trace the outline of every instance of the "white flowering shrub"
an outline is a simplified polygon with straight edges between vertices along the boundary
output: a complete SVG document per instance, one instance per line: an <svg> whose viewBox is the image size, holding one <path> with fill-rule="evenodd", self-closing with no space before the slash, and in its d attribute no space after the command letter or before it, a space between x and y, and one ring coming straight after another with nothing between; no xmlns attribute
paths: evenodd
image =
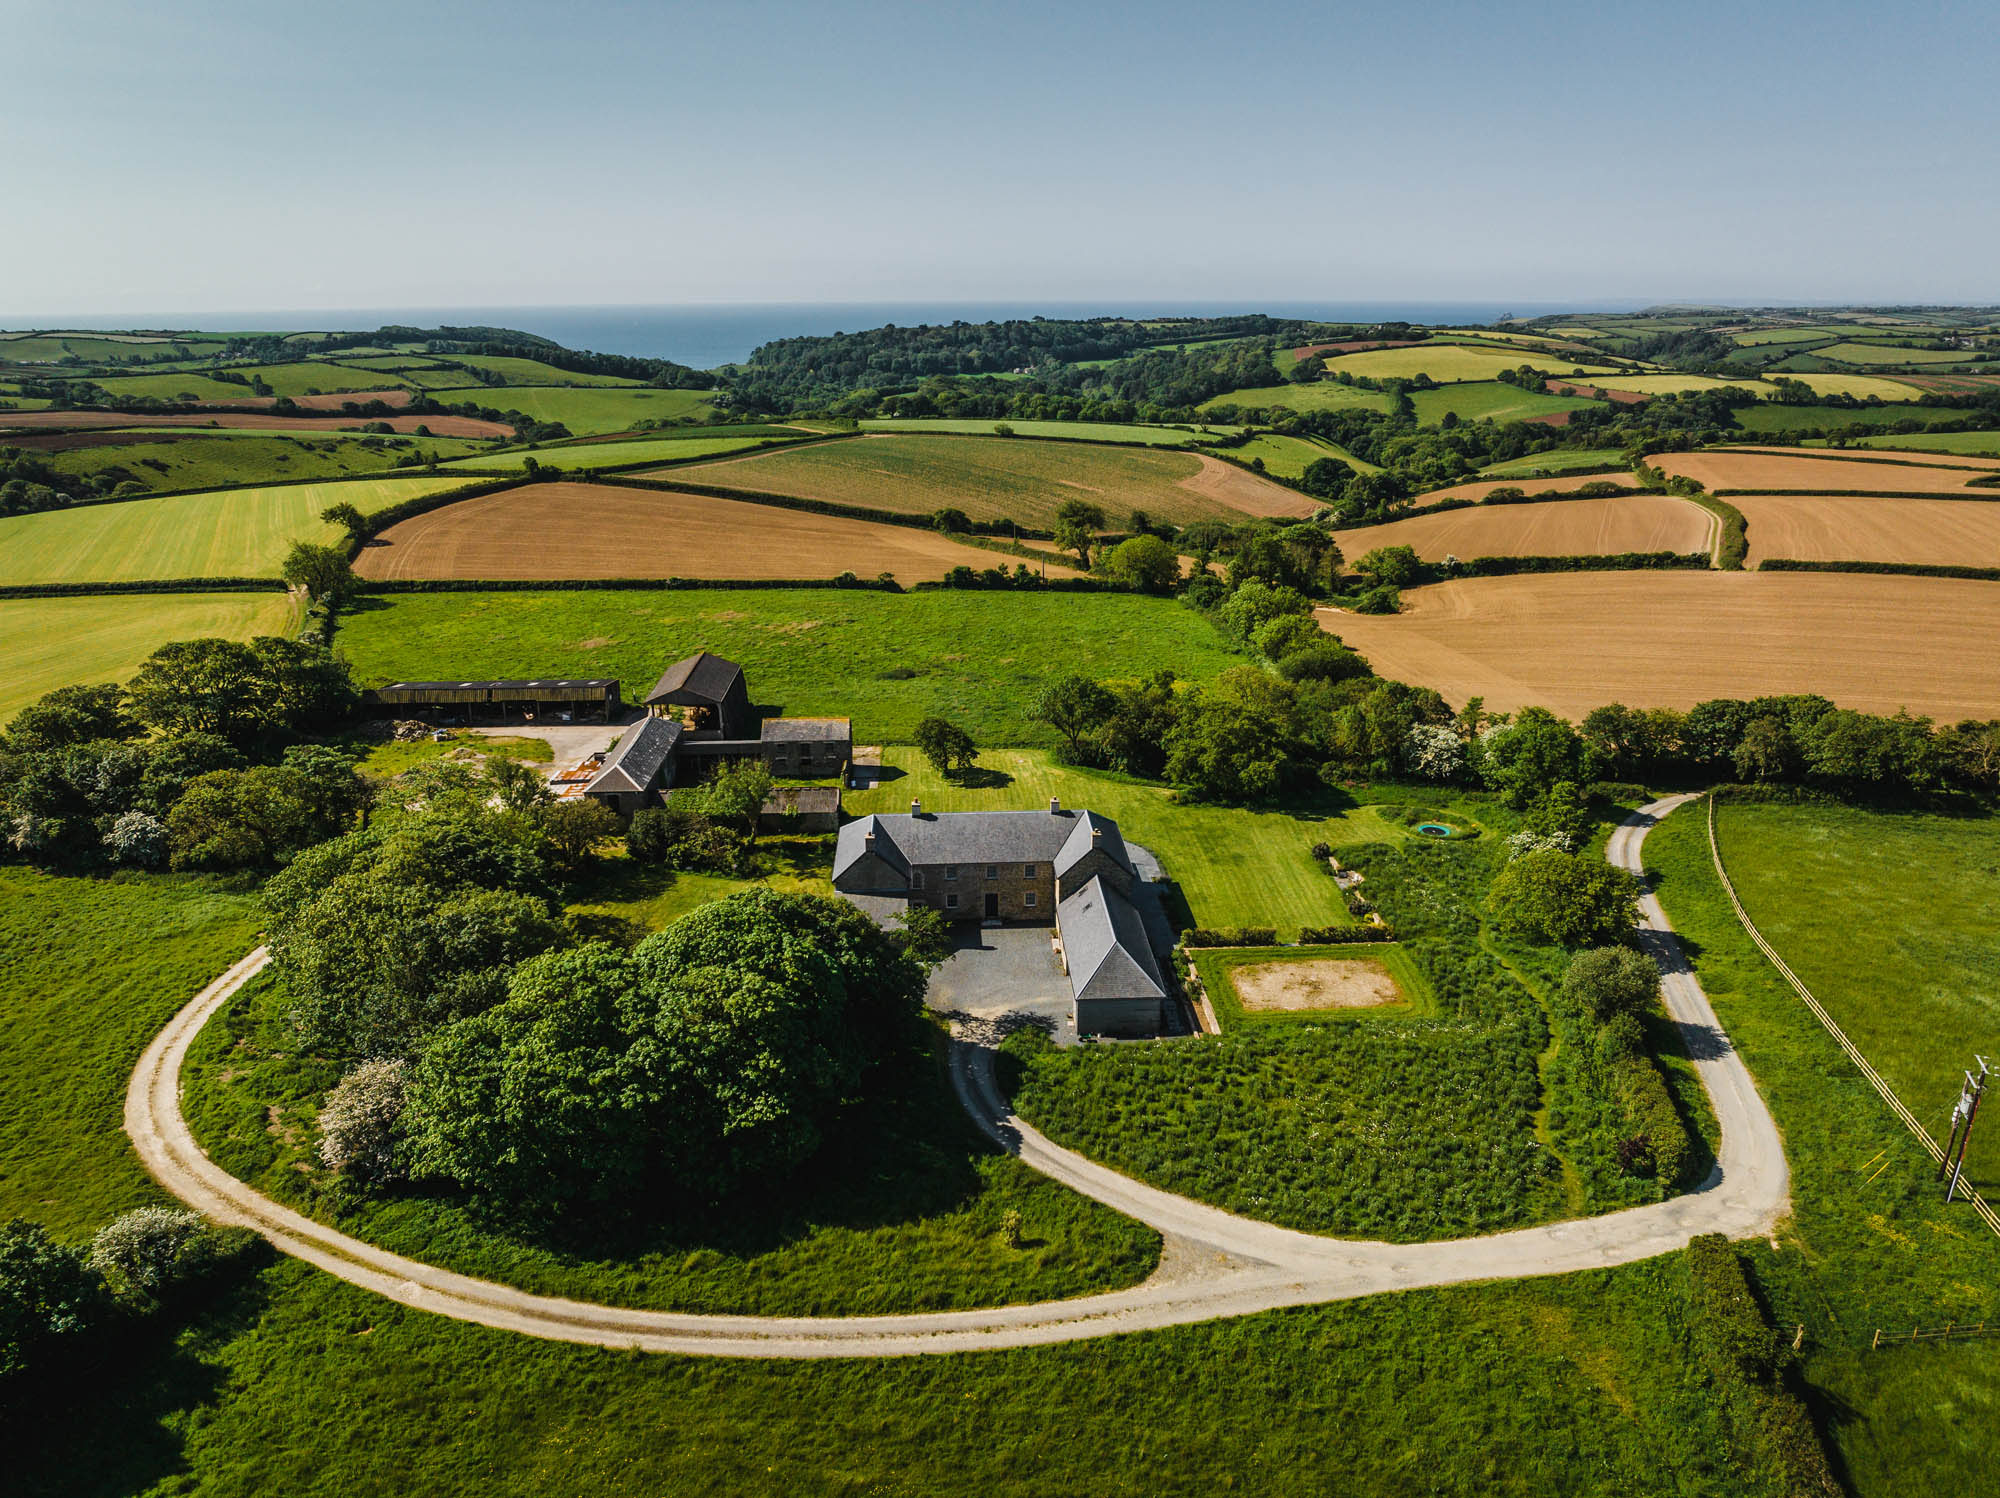
<svg viewBox="0 0 2000 1498"><path fill-rule="evenodd" d="M401 1122L405 1092L405 1061L399 1060L369 1060L355 1067L329 1094L319 1116L321 1160L330 1169L356 1180L379 1182L401 1175Z"/></svg>
<svg viewBox="0 0 2000 1498"><path fill-rule="evenodd" d="M106 841L106 847L110 857L117 863L139 868L157 868L167 861L169 850L168 828L160 820L142 811L133 810L125 813L117 819Z"/></svg>
<svg viewBox="0 0 2000 1498"><path fill-rule="evenodd" d="M1455 731L1447 725L1417 724L1410 729L1403 746L1403 761L1408 772L1428 781L1444 783L1454 780L1462 773L1466 761L1465 746Z"/></svg>
<svg viewBox="0 0 2000 1498"><path fill-rule="evenodd" d="M179 1281L187 1279L212 1263L216 1253L216 1239L204 1219L195 1211L148 1207L127 1212L99 1231L92 1243L89 1266L150 1295L157 1295Z"/></svg>
<svg viewBox="0 0 2000 1498"><path fill-rule="evenodd" d="M1549 851L1570 853L1575 851L1577 840L1572 834L1565 832L1553 832L1541 833L1524 829L1510 836L1506 842L1509 863L1530 853Z"/></svg>

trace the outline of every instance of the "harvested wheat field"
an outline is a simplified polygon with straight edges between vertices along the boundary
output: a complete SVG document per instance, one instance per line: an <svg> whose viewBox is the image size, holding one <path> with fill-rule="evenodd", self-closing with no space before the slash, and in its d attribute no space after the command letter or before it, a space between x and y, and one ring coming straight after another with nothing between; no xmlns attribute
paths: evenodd
<svg viewBox="0 0 2000 1498"><path fill-rule="evenodd" d="M1153 520L1179 524L1205 518L1304 517L1318 506L1315 500L1211 457L1180 452L995 437L872 434L861 438L674 468L657 477L913 514L955 507L975 521L1012 520L1026 527L1048 530L1064 500L1085 499L1102 506L1110 529L1123 530L1133 509L1143 509Z"/></svg>
<svg viewBox="0 0 2000 1498"><path fill-rule="evenodd" d="M1991 647L2000 630L2000 583L1921 577L1769 572L1619 572L1534 575L1462 580L1406 591L1401 615L1365 616L1321 609L1320 623L1366 656L1382 676L1435 688L1455 704L1477 694L1499 711L1540 704L1574 719L1606 702L1684 708L1707 698L1814 692L1852 708L1890 713L1902 707L1946 721L2000 716L2000 658Z"/></svg>
<svg viewBox="0 0 2000 1498"><path fill-rule="evenodd" d="M1516 488L1528 494L1555 492L1572 492L1590 483L1611 483L1639 493L1637 480L1628 472L1557 475L1553 477L1526 479L1505 478L1467 482L1419 494L1412 502L1419 509L1447 500L1458 499L1481 500L1498 488Z"/></svg>
<svg viewBox="0 0 2000 1498"><path fill-rule="evenodd" d="M1349 561L1379 546L1409 545L1429 562L1454 557L1570 555L1665 551L1684 553L1712 551L1718 522L1710 512L1687 500L1653 493L1611 498L1477 506L1416 515L1383 524L1340 530L1335 538Z"/></svg>
<svg viewBox="0 0 2000 1498"><path fill-rule="evenodd" d="M522 487L453 504L393 525L360 553L355 570L368 579L544 580L601 578L818 579L850 571L867 579L887 570L903 583L941 578L952 567L1014 566L1015 558L958 543L929 530L802 512L749 502L591 484L553 482Z"/></svg>
<svg viewBox="0 0 2000 1498"><path fill-rule="evenodd" d="M1952 499L1771 496L1735 496L1728 501L1743 513L1748 523L1748 565L1755 567L1768 558L1811 560L1852 560L1941 565L2000 567L2000 503L1973 503Z"/></svg>
<svg viewBox="0 0 2000 1498"><path fill-rule="evenodd" d="M1891 462L1872 457L1742 451L1660 454L1653 462L1667 475L1692 477L1711 491L1862 491L1926 493L1959 491L1979 475L1958 464L1933 464L1928 457ZM1974 496L2000 491L1972 490Z"/></svg>
<svg viewBox="0 0 2000 1498"><path fill-rule="evenodd" d="M1398 1002L1404 997L1393 976L1379 960L1343 959L1253 965L1236 968L1230 976L1242 1008L1254 1012L1365 1008Z"/></svg>
<svg viewBox="0 0 2000 1498"><path fill-rule="evenodd" d="M1990 471L2000 467L2000 458L1918 448L1900 452L1890 445L1885 447L1857 450L1850 449L1825 456L1844 463L1875 463L1893 466L1905 463L1914 463L1934 467L1966 467ZM2000 433L1942 434L1955 437L1973 437L2000 446ZM1800 456L1793 450L1748 448L1743 451L1781 456ZM1892 435L1884 439L1871 439L1895 443L1899 437ZM1904 440L1909 436L1920 436L1924 434L1906 434Z"/></svg>

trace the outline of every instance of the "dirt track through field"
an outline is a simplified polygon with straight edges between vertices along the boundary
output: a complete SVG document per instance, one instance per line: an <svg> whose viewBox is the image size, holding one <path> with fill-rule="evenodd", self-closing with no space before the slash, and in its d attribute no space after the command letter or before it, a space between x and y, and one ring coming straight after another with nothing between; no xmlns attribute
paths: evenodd
<svg viewBox="0 0 2000 1498"><path fill-rule="evenodd" d="M1938 565L2000 567L2000 491L1994 491L1995 502L1981 503L1955 499L1770 496L1734 496L1728 501L1743 513L1748 523L1748 564L1754 568L1767 558L1814 560L1857 560Z"/></svg>
<svg viewBox="0 0 2000 1498"><path fill-rule="evenodd" d="M1689 501L1669 496L1645 494L1617 498L1498 505L1456 509L1336 532L1336 540L1349 562L1376 547L1410 545L1426 560L1437 561L1452 555L1462 560L1484 556L1608 554L1660 551L1687 553L1711 550L1716 520L1709 512Z"/></svg>
<svg viewBox="0 0 2000 1498"><path fill-rule="evenodd" d="M850 571L869 580L886 570L905 583L942 578L954 566L1013 568L1013 556L964 545L924 528L867 522L749 502L593 484L558 482L523 487L456 503L393 525L360 553L355 570L368 579L421 578L539 580L628 577L705 579L828 578Z"/></svg>
<svg viewBox="0 0 2000 1498"><path fill-rule="evenodd" d="M1813 692L1860 711L1893 712L1902 707L1946 721L2000 716L2000 583L1934 578L1812 573L1675 571L1548 574L1462 580L1406 591L1401 615L1366 616L1321 609L1321 624L1367 657L1382 676L1435 688L1455 704L1477 694L1498 711L1539 704L1574 719L1605 703L1685 708L1708 698Z"/></svg>
<svg viewBox="0 0 2000 1498"><path fill-rule="evenodd" d="M1336 1240L1239 1217L1138 1182L1054 1144L1011 1113L1000 1092L986 1038L953 1040L950 1071L960 1099L977 1126L1032 1169L1158 1230L1165 1240L1161 1270L1139 1287L1070 1300L965 1311L855 1317L768 1317L639 1311L537 1295L433 1267L374 1247L272 1201L220 1169L201 1151L181 1111L180 1067L203 1026L269 961L260 947L192 999L146 1047L128 1083L123 1126L143 1164L167 1190L220 1223L252 1227L289 1255L399 1304L478 1324L566 1342L688 1355L782 1358L881 1357L1017 1348L1149 1330L1389 1292L1487 1280L1558 1274L1634 1262L1681 1249L1696 1233L1717 1232L1739 1238L1766 1234L1789 1210L1789 1173L1775 1122L1697 982L1654 896L1642 897L1638 941L1662 969L1663 999L1712 1105L1721 1135L1717 1164L1698 1190L1660 1203L1573 1221L1474 1238L1415 1244ZM1653 802L1613 830L1606 857L1639 874L1643 837L1656 820L1692 797Z"/></svg>
<svg viewBox="0 0 2000 1498"><path fill-rule="evenodd" d="M1652 460L1664 474L1694 478L1710 490L1775 491L1800 490L1902 492L1946 492L1960 490L1980 474L1968 472L1960 465L1932 465L1927 455L1904 462L1732 451L1662 454Z"/></svg>

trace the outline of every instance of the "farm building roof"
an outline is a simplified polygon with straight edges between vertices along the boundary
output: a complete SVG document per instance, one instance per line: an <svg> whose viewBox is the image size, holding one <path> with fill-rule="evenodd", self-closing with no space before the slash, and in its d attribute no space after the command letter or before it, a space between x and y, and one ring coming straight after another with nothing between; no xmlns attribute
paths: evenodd
<svg viewBox="0 0 2000 1498"><path fill-rule="evenodd" d="M628 729L605 760L602 768L585 788L586 793L643 792L650 788L671 756L681 733L680 725L669 719L647 717Z"/></svg>
<svg viewBox="0 0 2000 1498"><path fill-rule="evenodd" d="M847 825L838 836L833 876L836 881L868 853L867 835L875 833L874 852L895 864L1052 863L1058 876L1098 845L1121 867L1130 870L1130 860L1115 822L1094 812L1057 810L874 815Z"/></svg>
<svg viewBox="0 0 2000 1498"><path fill-rule="evenodd" d="M741 666L703 650L668 667L645 700L649 703L663 702L678 694L718 703L742 677Z"/></svg>
<svg viewBox="0 0 2000 1498"><path fill-rule="evenodd" d="M767 719L762 723L761 736L764 742L840 741L851 739L851 719L844 718L779 718Z"/></svg>
<svg viewBox="0 0 2000 1498"><path fill-rule="evenodd" d="M1165 986L1139 913L1132 903L1096 877L1060 902L1058 921L1074 996L1078 1001L1129 998L1165 998Z"/></svg>
<svg viewBox="0 0 2000 1498"><path fill-rule="evenodd" d="M377 689L378 693L483 690L519 691L551 689L563 691L600 691L617 688L616 679L537 678L533 679L479 679L394 682Z"/></svg>

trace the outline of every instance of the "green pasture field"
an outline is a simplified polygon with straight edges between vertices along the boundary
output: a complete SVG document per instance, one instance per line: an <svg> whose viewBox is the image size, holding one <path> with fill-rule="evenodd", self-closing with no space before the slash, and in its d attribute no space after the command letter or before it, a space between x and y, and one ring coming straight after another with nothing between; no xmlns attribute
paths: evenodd
<svg viewBox="0 0 2000 1498"><path fill-rule="evenodd" d="M157 647L177 639L214 635L243 639L265 634L290 635L295 627L294 606L284 593L256 593L95 596L0 600L0 724L46 692L62 686L123 680Z"/></svg>
<svg viewBox="0 0 2000 1498"><path fill-rule="evenodd" d="M261 366L243 366L232 371L253 380L262 378L277 396L297 397L315 394L374 391L405 387L409 383L398 376L365 369L354 369L321 360ZM239 389L239 396L250 393Z"/></svg>
<svg viewBox="0 0 2000 1498"><path fill-rule="evenodd" d="M1886 377L1809 371L1800 373L1786 373L1785 378L1798 380L1819 394L1849 395L1863 400L1878 395L1884 402L1911 402L1925 393L1918 387Z"/></svg>
<svg viewBox="0 0 2000 1498"><path fill-rule="evenodd" d="M601 374L572 372L535 360L521 357L455 354L443 356L452 362L502 375L512 384L552 387L640 387L645 382L635 379Z"/></svg>
<svg viewBox="0 0 2000 1498"><path fill-rule="evenodd" d="M646 420L669 422L710 415L709 392L695 390L639 389L453 386L432 389L433 398L448 406L467 402L504 411L515 410L538 422L560 422L578 436L607 434L625 431Z"/></svg>
<svg viewBox="0 0 2000 1498"><path fill-rule="evenodd" d="M1737 408L1734 413L1739 428L1753 432L1772 432L1805 429L1827 429L1853 425L1886 427L1908 419L1923 422L1958 419L1972 413L1961 409L1919 406L1912 404L1849 409L1815 406L1797 406L1765 401L1753 406Z"/></svg>
<svg viewBox="0 0 2000 1498"><path fill-rule="evenodd" d="M2000 457L2000 431L1989 430L1948 433L1922 433L1878 436L1859 439L1856 445L1863 447L1948 453L1963 455Z"/></svg>
<svg viewBox="0 0 2000 1498"><path fill-rule="evenodd" d="M2000 1406L2000 1344L1870 1348L1874 1330L2000 1318L2000 1242L1962 1205L1944 1207L1933 1163L1740 928L1712 868L1701 802L1670 815L1646 840L1645 860L1667 914L1683 938L1729 1038L1749 1065L1785 1137L1793 1211L1771 1245L1745 1246L1774 1322L1803 1328L1801 1367L1855 1498L1945 1497L1981 1488L1990 1472L1992 1412ZM1912 1051L1925 1018L1941 1015L1954 1026L1978 1012L1977 973L1990 956L1991 939L1966 917L1980 871L1950 867L1952 856L1990 857L1986 824L1912 818L1818 806L1757 808L1756 831L1772 830L1794 857L1800 887L1784 889L1778 861L1746 847L1745 805L1720 809L1726 858L1761 927L1879 1068ZM1912 1004L1904 1040L1889 1035L1886 1055L1870 1054L1861 1026L1893 1027L1895 1011ZM1815 951L1805 933L1833 925L1808 908L1816 894L1850 915ZM1922 860L1898 869L1864 847L1874 836ZM1944 985L1937 993L1897 989L1921 974ZM1926 910L1921 892L1938 880L1940 916ZM1957 1063L1941 1040L1937 1064Z"/></svg>
<svg viewBox="0 0 2000 1498"><path fill-rule="evenodd" d="M863 429L897 432L925 432L993 436L996 424L1008 424L1019 438L1060 438L1069 440L1143 444L1168 447L1181 446L1199 440L1203 432L1185 427L1103 423L1023 420L994 421L949 419L867 419L859 423Z"/></svg>
<svg viewBox="0 0 2000 1498"><path fill-rule="evenodd" d="M189 400L199 402L240 403L254 399L256 394L247 386L216 380L198 373L168 373L93 378L93 382L115 398L147 398L165 401Z"/></svg>
<svg viewBox="0 0 2000 1498"><path fill-rule="evenodd" d="M1777 327L1751 330L1728 335L1731 341L1741 347L1759 347L1836 339L1842 334L1840 329L1824 326L1810 327Z"/></svg>
<svg viewBox="0 0 2000 1498"><path fill-rule="evenodd" d="M1718 831L1725 865L1752 920L1919 1119L1943 1141L1962 1072L1982 1053L2000 1063L2000 933L1992 925L1995 868L2000 866L2000 821L1907 813L1890 815L1830 805L1793 806L1727 803L1718 808ZM1976 1134L1967 1159L1967 1174L1981 1192L2000 1195L2000 1131ZM1857 933L1862 933L1865 959L1856 952Z"/></svg>
<svg viewBox="0 0 2000 1498"><path fill-rule="evenodd" d="M1065 806L1099 811L1117 821L1125 838L1149 849L1159 858L1173 888L1166 905L1174 926L1276 926L1281 936L1295 938L1299 927L1347 924L1351 920L1337 884L1309 854L1316 840L1338 845L1381 840L1382 823L1372 815L1342 816L1343 797L1281 811L1182 804L1163 786L1118 775L1061 766L1045 750L989 749L980 758L981 775L969 786L944 779L911 748L886 749L883 763L898 773L869 790L845 793L842 804L850 817L907 810L912 798L937 811L1035 809L1058 797ZM857 737L866 730L857 713Z"/></svg>
<svg viewBox="0 0 2000 1498"><path fill-rule="evenodd" d="M114 364L156 359L160 354L199 350L199 343L192 339L120 337L83 333L66 333L59 331L41 334L0 334L0 363L58 363L73 356L85 365Z"/></svg>
<svg viewBox="0 0 2000 1498"><path fill-rule="evenodd" d="M447 1196L410 1193L366 1201L338 1213L341 1230L422 1261L539 1292L599 1303L735 1314L864 1315L1024 1302L1121 1288L1147 1276L1158 1259L1159 1235L1031 1170L992 1146L962 1112L945 1074L942 1032L927 1027L923 1041L895 1061L828 1132L827 1143L795 1179L762 1183L753 1197L708 1210L677 1202L623 1223L540 1230L480 1219ZM294 1055L284 1020L290 999L275 981L246 988L195 1042L184 1077L185 1106L198 1139L221 1167L312 1216L312 1122L341 1068ZM1012 1210L1023 1219L1021 1247L1007 1244L1001 1221ZM266 1125L275 1108L294 1127L279 1134Z"/></svg>
<svg viewBox="0 0 2000 1498"><path fill-rule="evenodd" d="M1446 412L1455 412L1461 421L1517 421L1600 404L1588 398L1556 395L1541 391L1526 391L1498 381L1465 383L1438 390L1411 392L1420 425L1438 425Z"/></svg>
<svg viewBox="0 0 2000 1498"><path fill-rule="evenodd" d="M481 450L486 444L471 440L436 438L367 438L351 435L304 438L252 431L207 434L199 428L169 429L172 439L82 447L46 455L50 466L65 474L108 474L122 482L135 481L155 490L180 490L248 482L345 477L392 469L399 459L417 453L446 459Z"/></svg>
<svg viewBox="0 0 2000 1498"><path fill-rule="evenodd" d="M976 521L1009 520L1046 531L1063 501L1083 497L1103 507L1108 527L1122 530L1132 509L1144 510L1152 519L1178 524L1204 518L1240 519L1250 512L1190 482L1203 476L1203 460L1189 453L987 437L884 434L678 469L674 476L687 481L918 514L954 506ZM1300 497L1247 474L1227 474L1227 491L1288 511L1302 511Z"/></svg>
<svg viewBox="0 0 2000 1498"><path fill-rule="evenodd" d="M1354 944L1276 948L1195 948L1193 956L1205 990L1225 1031L1249 1025L1306 1023L1325 1024L1435 1012L1436 1004L1427 981L1398 943ZM1292 1010L1249 1010L1241 1003L1234 976L1245 969L1278 963L1357 960L1376 963L1388 971L1403 997L1393 1003L1363 1008Z"/></svg>
<svg viewBox="0 0 2000 1498"><path fill-rule="evenodd" d="M344 500L371 514L412 497L450 489L467 481L462 477L425 476L292 485L127 500L0 518L0 584L128 581L179 578L274 576L293 541L331 542L341 533L319 519L322 509Z"/></svg>
<svg viewBox="0 0 2000 1498"><path fill-rule="evenodd" d="M346 351L331 357L330 361L343 367L389 373L408 373L443 369L434 359L397 353L390 350L377 349L371 352L364 350L353 352L369 355L365 357L356 357Z"/></svg>
<svg viewBox="0 0 2000 1498"><path fill-rule="evenodd" d="M839 589L662 589L406 594L364 599L343 616L338 642L363 683L450 677L615 677L629 700L640 700L670 663L705 648L743 665L754 701L793 716L850 715L858 744L908 742L919 718L940 713L963 725L982 743L1049 744L1051 732L1025 718L1032 695L1050 678L1078 671L1102 678L1137 678L1167 668L1190 680L1205 680L1243 660L1209 621L1174 601L1136 596L924 591L902 595Z"/></svg>
<svg viewBox="0 0 2000 1498"><path fill-rule="evenodd" d="M1884 344L1849 341L1812 351L1820 358L1856 365L1913 366L1956 364L1968 362L1973 356L1971 350L1936 350L1896 347Z"/></svg>
<svg viewBox="0 0 2000 1498"><path fill-rule="evenodd" d="M1335 444L1313 439L1261 432L1240 446L1218 450L1228 458L1245 463L1261 459L1267 472L1285 478L1299 478L1310 464L1322 458L1332 458L1344 463L1358 472L1369 473L1380 472L1379 467L1362 460Z"/></svg>
<svg viewBox="0 0 2000 1498"><path fill-rule="evenodd" d="M1357 407L1385 412L1390 408L1387 394L1322 379L1307 385L1286 384L1235 390L1210 399L1197 409L1205 411L1220 407L1278 407L1303 412Z"/></svg>
<svg viewBox="0 0 2000 1498"><path fill-rule="evenodd" d="M465 457L438 465L444 470L477 470L482 471L521 470L530 458L542 466L558 467L566 471L685 461L734 453L772 442L769 436L669 438L588 443L509 450Z"/></svg>
<svg viewBox="0 0 2000 1498"><path fill-rule="evenodd" d="M1482 478L1507 477L1530 477L1551 475L1574 469L1599 467L1606 464L1620 464L1623 460L1622 449L1558 449L1489 465L1479 470Z"/></svg>
<svg viewBox="0 0 2000 1498"><path fill-rule="evenodd" d="M1422 373L1441 383L1491 381L1499 371L1528 363L1550 366L1551 374L1566 375L1581 367L1586 373L1607 373L1606 367L1579 363L1565 358L1550 360L1542 351L1483 349L1456 344L1426 344L1405 348L1371 350L1339 356L1329 364L1330 369L1380 379L1413 377Z"/></svg>

